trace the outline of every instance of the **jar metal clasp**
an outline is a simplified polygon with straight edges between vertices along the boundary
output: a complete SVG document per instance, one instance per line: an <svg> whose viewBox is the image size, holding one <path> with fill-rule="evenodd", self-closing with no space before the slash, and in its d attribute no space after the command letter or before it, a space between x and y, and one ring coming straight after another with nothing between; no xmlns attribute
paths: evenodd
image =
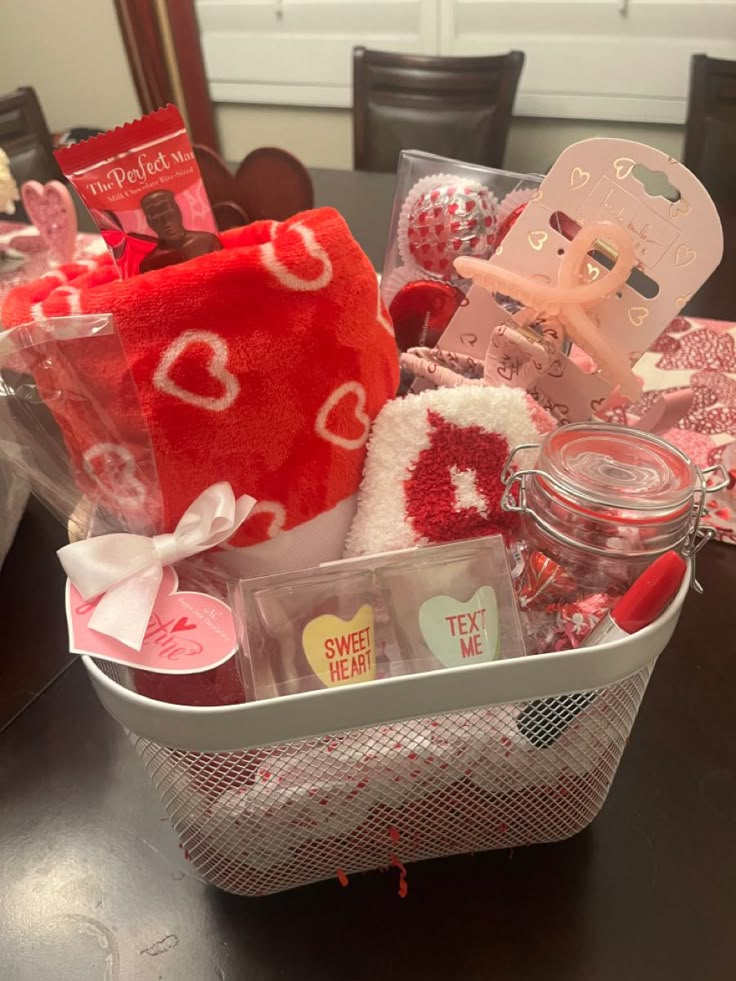
<svg viewBox="0 0 736 981"><path fill-rule="evenodd" d="M523 513L527 512L526 485L525 479L527 475L541 473L535 469L514 470L514 460L519 452L531 450L539 450L541 443L524 443L516 446L511 452L501 472L500 479L504 489L500 502L501 509L507 512L518 512ZM514 487L518 482L518 491L514 492Z"/></svg>
<svg viewBox="0 0 736 981"><path fill-rule="evenodd" d="M703 594L703 589L696 576L696 556L706 544L714 538L715 532L713 528L702 528L702 520L706 506L706 498L708 494L724 490L729 485L729 476L723 465L719 463L705 468L696 467L699 485L695 493L699 499L693 504L693 519L681 553L691 561L692 573L692 589L699 594ZM715 475L715 480L708 480Z"/></svg>

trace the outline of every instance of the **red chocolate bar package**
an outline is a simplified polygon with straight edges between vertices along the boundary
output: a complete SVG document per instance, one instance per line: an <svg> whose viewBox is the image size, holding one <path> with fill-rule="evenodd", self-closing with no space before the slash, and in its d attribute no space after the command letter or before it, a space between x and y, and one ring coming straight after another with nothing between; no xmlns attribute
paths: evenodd
<svg viewBox="0 0 736 981"><path fill-rule="evenodd" d="M123 278L161 268L222 249L211 209L182 117L174 105L169 106L92 139L57 150L55 155L61 169L73 184L95 220Z"/></svg>

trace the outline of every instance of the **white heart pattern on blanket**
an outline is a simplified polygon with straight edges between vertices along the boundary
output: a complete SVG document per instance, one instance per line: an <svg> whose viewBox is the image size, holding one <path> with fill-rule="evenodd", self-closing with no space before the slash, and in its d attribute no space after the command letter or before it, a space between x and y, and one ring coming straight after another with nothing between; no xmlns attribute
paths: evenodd
<svg viewBox="0 0 736 981"><path fill-rule="evenodd" d="M261 247L261 255L264 265L273 276L286 288L295 291L317 291L325 287L331 282L333 274L332 264L327 252L317 241L311 228L297 221L281 231L282 236L290 231L296 232L302 240L307 255L321 263L322 271L316 278L306 279L298 275L283 264L276 254L276 249L273 241L266 242Z"/></svg>
<svg viewBox="0 0 736 981"><path fill-rule="evenodd" d="M244 531L248 529L248 525L251 520L264 513L271 516L271 520L268 526L266 533L269 539L274 538L283 530L286 520L286 511L283 505L275 501L259 500L251 510L241 529ZM224 549L233 548L238 548L234 546L223 545Z"/></svg>
<svg viewBox="0 0 736 981"><path fill-rule="evenodd" d="M164 353L153 377L153 385L163 392L194 406L214 412L220 412L230 407L238 396L240 389L239 381L226 367L229 356L229 351L225 340L214 332L203 330L187 330L175 339ZM175 382L170 373L173 366L185 353L186 349L193 344L203 344L210 348L212 356L206 368L210 375L223 385L223 395L214 397L202 395L184 388Z"/></svg>
<svg viewBox="0 0 736 981"><path fill-rule="evenodd" d="M366 393L364 387L359 383L352 380L341 385L330 394L318 412L315 423L315 432L322 438L329 442L346 449L359 449L366 443L371 427L371 420L365 410L366 406ZM349 395L357 396L353 411L355 419L363 426L363 433L358 437L348 437L332 431L328 426L328 420L330 413Z"/></svg>

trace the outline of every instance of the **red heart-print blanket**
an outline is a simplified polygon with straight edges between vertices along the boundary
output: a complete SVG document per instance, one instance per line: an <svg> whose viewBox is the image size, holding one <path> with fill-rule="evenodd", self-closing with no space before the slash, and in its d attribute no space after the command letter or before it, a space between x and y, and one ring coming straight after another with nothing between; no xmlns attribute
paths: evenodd
<svg viewBox="0 0 736 981"><path fill-rule="evenodd" d="M74 342L74 354L56 369L35 375L62 430L81 490L88 493L104 478L110 483L110 458L115 457L127 491L143 484L152 502L155 498L141 430L148 429L161 491L164 530L170 531L197 495L215 481L229 480L237 494L249 493L260 502L233 542L239 546L257 543L316 518L356 494L371 421L397 388L398 364L392 329L379 295L375 272L337 211L322 209L301 214L283 223L261 222L222 234L224 250L178 265L119 281L107 255L90 267L73 263L9 293L2 308L6 328L38 318L111 312L128 361L115 356L113 342L100 336ZM124 383L128 367L141 405L138 411ZM58 392L84 392L85 399L51 397ZM118 443L110 444L109 431L117 433Z"/></svg>

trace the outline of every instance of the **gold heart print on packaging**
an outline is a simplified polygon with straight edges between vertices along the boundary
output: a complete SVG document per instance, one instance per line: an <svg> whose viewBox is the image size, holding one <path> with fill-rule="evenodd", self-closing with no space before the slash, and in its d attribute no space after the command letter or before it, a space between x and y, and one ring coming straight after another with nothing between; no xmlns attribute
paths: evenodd
<svg viewBox="0 0 736 981"><path fill-rule="evenodd" d="M302 572L240 581L234 608L241 646L240 664L246 687L258 699L314 690L329 689L444 668L459 668L522 655L524 651L503 539L497 535L452 544L411 549L333 563Z"/></svg>
<svg viewBox="0 0 736 981"><path fill-rule="evenodd" d="M531 247L536 251L542 250L548 238L547 232L540 230L535 231L531 231L528 236L528 240Z"/></svg>
<svg viewBox="0 0 736 981"><path fill-rule="evenodd" d="M237 590L236 619L240 634L241 647L246 653L242 668L246 688L254 689L257 699L373 680L376 676L377 667L372 595L372 577L371 572L349 569L337 575L317 569L241 581Z"/></svg>
<svg viewBox="0 0 736 981"><path fill-rule="evenodd" d="M572 169L570 177L570 185L573 190L578 190L585 186L590 179L590 173L577 166Z"/></svg>

